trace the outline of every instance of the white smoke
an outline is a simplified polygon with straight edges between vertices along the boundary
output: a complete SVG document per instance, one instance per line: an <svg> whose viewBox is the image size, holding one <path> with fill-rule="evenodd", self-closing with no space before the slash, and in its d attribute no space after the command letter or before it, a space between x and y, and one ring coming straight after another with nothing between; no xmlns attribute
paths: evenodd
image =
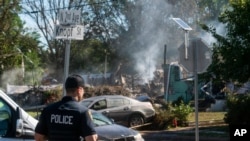
<svg viewBox="0 0 250 141"><path fill-rule="evenodd" d="M168 4L166 1L159 0L151 2L142 0L142 1L138 0L137 6L143 11L137 17L142 21L138 21L142 24L138 27L145 30L138 30L136 37L130 45L131 47L136 46L133 50L129 50L134 59L136 63L135 68L139 74L143 77L144 81L147 82L153 79L155 70L160 68L163 63L164 53L164 45L167 44L167 63L175 62L179 60L179 56L178 49L180 45L184 43L185 37L183 31L178 29L178 25L171 19L174 17L178 17L189 24L191 27L196 26L195 18L193 19L195 12L196 5L189 4L183 5L184 3L180 3L176 2L175 5ZM201 38L210 46L217 41L215 39L211 34L204 31L197 31L194 27L191 32L195 37L190 38ZM206 24L215 26L218 34L225 35L225 26L217 22L211 22ZM182 6L182 9L178 9L178 7ZM183 9L188 10L190 11L182 11ZM175 15L178 13L179 15Z"/></svg>
<svg viewBox="0 0 250 141"><path fill-rule="evenodd" d="M136 65L134 66L139 75L143 78L145 83L153 79L156 69L161 69L161 65L163 64L164 60L164 45L167 44L168 48L167 59L175 62L178 55L177 52L178 52L177 45L179 43L173 43L172 39L176 39L175 36L176 34L171 33L171 26L174 26L175 22L171 20L173 6L168 4L166 1L157 0L159 1L146 1L142 0L136 2L137 6L141 9L141 13L137 16L139 21L138 22L142 24L138 27L137 32L136 38L132 42L127 45L133 49L129 51L130 55L134 58ZM181 36L177 36L177 38L182 38L182 32L180 31ZM176 26L177 31L179 26Z"/></svg>
<svg viewBox="0 0 250 141"><path fill-rule="evenodd" d="M19 85L23 84L24 79L23 76L23 70L20 68L14 68L16 69L12 69L4 72L1 78L1 84L4 90L6 88L7 84Z"/></svg>
<svg viewBox="0 0 250 141"><path fill-rule="evenodd" d="M139 72L140 72L140 75L143 76L144 82L146 82L150 81L154 77L153 73L156 69L157 59L158 61L157 55L159 50L159 46L156 44L155 44L140 52L135 53L135 56L137 56L135 69Z"/></svg>
<svg viewBox="0 0 250 141"><path fill-rule="evenodd" d="M226 32L226 30L225 25L216 21L212 21L214 22L211 22L207 25L212 26L216 28L216 33L222 36L225 36ZM216 42L216 40L212 35L211 33L206 32L202 32L200 36L201 39L202 37L203 41L205 41L209 46L213 46L211 45Z"/></svg>

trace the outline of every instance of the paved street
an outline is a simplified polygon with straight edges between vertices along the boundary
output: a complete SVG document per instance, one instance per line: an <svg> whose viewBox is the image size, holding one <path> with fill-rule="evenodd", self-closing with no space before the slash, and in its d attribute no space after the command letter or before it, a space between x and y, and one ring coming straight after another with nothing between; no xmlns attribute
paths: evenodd
<svg viewBox="0 0 250 141"><path fill-rule="evenodd" d="M160 131L140 131L140 132L145 140L146 141L195 141L195 137L194 132L195 132L194 128L186 127L188 128L177 128L175 131L175 129ZM229 141L229 138L221 137L217 137L209 136L211 137L205 136L200 136L199 134L199 141ZM204 132L208 133L211 132L212 134L212 131L208 131L200 130L199 129L200 133Z"/></svg>

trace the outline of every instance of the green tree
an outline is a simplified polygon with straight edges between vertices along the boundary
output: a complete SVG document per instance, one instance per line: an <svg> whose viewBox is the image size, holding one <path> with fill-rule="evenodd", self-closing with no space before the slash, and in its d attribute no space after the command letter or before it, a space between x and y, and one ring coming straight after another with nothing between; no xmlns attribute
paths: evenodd
<svg viewBox="0 0 250 141"><path fill-rule="evenodd" d="M220 79L227 81L231 80L239 82L245 82L249 80L250 76L250 64L249 62L250 58L249 53L250 55L250 36L249 31L250 21L249 17L250 7L250 0L240 0L242 1L235 0L231 0L228 8L219 16L219 21L224 24L227 31L225 35L221 35L216 32L216 27L203 25L203 28L211 33L218 41L213 45L213 49L212 64L209 66L208 71L209 73L213 73Z"/></svg>
<svg viewBox="0 0 250 141"><path fill-rule="evenodd" d="M40 55L44 52L42 52L38 49L42 47L39 40L40 39L40 35L36 32L28 32L28 30L23 33L22 34L19 39L18 46L19 51L21 51L23 59L25 66L25 77L24 82L25 84L34 85L39 85L41 80L42 72L45 70L41 69L45 66L45 62L42 63L42 59L41 61L42 56Z"/></svg>
<svg viewBox="0 0 250 141"><path fill-rule="evenodd" d="M23 27L23 23L20 18L18 14L21 9L20 5L19 0L0 0L0 21L1 19L0 26L0 75L4 81L1 81L1 86L4 87L5 83L16 84L33 84L28 81L29 77L28 72L32 70L33 71L40 66L39 53L37 49L39 43L38 39L39 37L35 32L31 33L28 33L29 31ZM8 71L13 73L4 75ZM12 82L12 77L16 79ZM15 75L13 72L15 69ZM33 64L30 63L32 60Z"/></svg>
<svg viewBox="0 0 250 141"><path fill-rule="evenodd" d="M85 73L90 73L88 72L95 73L104 73L105 57L107 57L107 65L110 65L110 62L112 62L112 59L116 58L114 52L110 47L110 46L107 42L103 42L97 39L89 39L81 42L73 42L71 45L71 53L70 70L75 71L83 71L83 69Z"/></svg>
<svg viewBox="0 0 250 141"><path fill-rule="evenodd" d="M211 22L217 20L220 14L224 11L227 6L229 2L229 0L212 0L208 1L200 0L194 0L196 1L198 6L199 6L199 13L201 14L198 14L203 16L198 16L201 18L200 21L204 21Z"/></svg>
<svg viewBox="0 0 250 141"><path fill-rule="evenodd" d="M19 36L22 31L22 23L17 14L20 9L19 5L18 4L18 0L0 0L0 47L0 53L1 57L0 66L0 74L2 74L3 70L8 69L18 64L17 63L16 59L17 56L14 51L13 53L13 48L18 41L17 37Z"/></svg>
<svg viewBox="0 0 250 141"><path fill-rule="evenodd" d="M233 125L240 125L244 124L249 125L250 123L250 112L247 107L249 107L250 105L250 95L248 94L244 95L229 95L226 102L226 105L228 109L228 112L226 114L224 119L226 123Z"/></svg>

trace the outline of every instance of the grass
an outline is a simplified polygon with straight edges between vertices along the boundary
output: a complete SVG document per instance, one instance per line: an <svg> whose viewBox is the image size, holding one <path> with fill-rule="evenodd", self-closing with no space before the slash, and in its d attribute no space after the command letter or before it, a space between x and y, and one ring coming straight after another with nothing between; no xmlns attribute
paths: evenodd
<svg viewBox="0 0 250 141"><path fill-rule="evenodd" d="M199 127L199 135L205 137L212 137L225 138L229 138L229 127L226 125L210 125L212 126ZM226 113L227 112L199 112L198 115L199 122L202 121L218 121L216 120L224 121L224 117ZM189 122L195 122L195 113L191 113L188 119ZM195 132L194 131L192 132L182 133L183 136L195 136ZM193 130L195 130L194 128Z"/></svg>
<svg viewBox="0 0 250 141"><path fill-rule="evenodd" d="M40 115L40 111L27 111L28 114L35 118L36 118Z"/></svg>
<svg viewBox="0 0 250 141"><path fill-rule="evenodd" d="M199 112L198 115L198 120L201 121L208 121L219 120L223 120L226 113L227 112ZM191 113L189 117L188 116L188 121L191 122L195 122L195 113Z"/></svg>
<svg viewBox="0 0 250 141"><path fill-rule="evenodd" d="M225 140L229 139L229 127L225 124L216 124L212 125L213 124L205 126L200 126L199 129L199 136L200 136L204 138L212 138L225 139ZM227 112L199 112L198 114L199 122L202 121L215 121L219 120L220 121L224 121L224 117L226 113ZM183 128L183 131L176 132L177 135L178 133L178 136L188 136L192 137L195 136L195 128L193 128L185 130L185 126L184 128L182 127L177 127L177 129L180 128L179 129ZM190 122L195 122L195 113L191 113L187 120ZM175 130L174 128L170 130ZM192 126L194 126L193 124Z"/></svg>

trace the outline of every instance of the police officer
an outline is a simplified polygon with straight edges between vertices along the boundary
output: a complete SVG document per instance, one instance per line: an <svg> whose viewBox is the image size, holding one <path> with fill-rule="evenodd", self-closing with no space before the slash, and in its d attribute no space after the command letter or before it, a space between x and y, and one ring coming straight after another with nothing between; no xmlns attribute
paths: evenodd
<svg viewBox="0 0 250 141"><path fill-rule="evenodd" d="M35 129L35 141L42 141L46 140L53 141L78 141L85 138L85 141L97 141L97 135L91 118L92 118L87 108L79 104L79 101L83 99L84 89L84 82L83 78L79 75L73 74L66 79L65 86L66 91L67 95L63 97L61 101L57 102L46 107L42 112L40 116L39 121Z"/></svg>

